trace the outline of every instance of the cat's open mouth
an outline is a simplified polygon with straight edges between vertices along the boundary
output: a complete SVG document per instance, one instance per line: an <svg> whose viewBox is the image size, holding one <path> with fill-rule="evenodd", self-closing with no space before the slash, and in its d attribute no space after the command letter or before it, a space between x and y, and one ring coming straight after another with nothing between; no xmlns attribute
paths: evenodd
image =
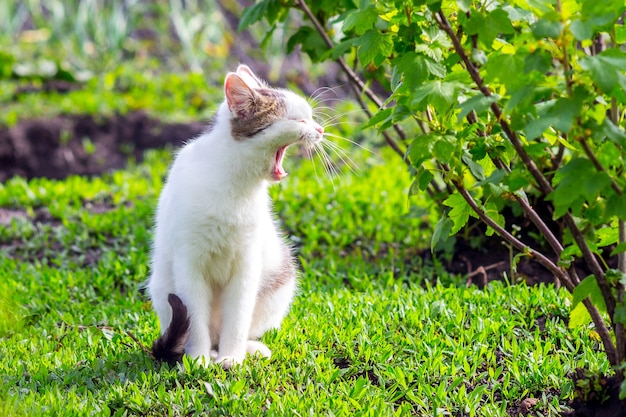
<svg viewBox="0 0 626 417"><path fill-rule="evenodd" d="M283 167L283 162L286 150L288 145L279 148L275 155L273 167L272 172L272 176L275 181L279 181L288 174Z"/></svg>

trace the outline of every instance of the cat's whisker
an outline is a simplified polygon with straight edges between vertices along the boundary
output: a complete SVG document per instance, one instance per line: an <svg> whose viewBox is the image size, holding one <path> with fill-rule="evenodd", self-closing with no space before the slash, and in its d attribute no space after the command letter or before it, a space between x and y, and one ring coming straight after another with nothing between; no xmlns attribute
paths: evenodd
<svg viewBox="0 0 626 417"><path fill-rule="evenodd" d="M336 174L337 172L335 169L334 164L332 160L323 145L324 145L325 141L321 141L316 144L316 150L318 154L322 159L324 163L325 170L330 174Z"/></svg>
<svg viewBox="0 0 626 417"><path fill-rule="evenodd" d="M352 173L356 174L358 169L358 165L354 161L338 144L328 141L323 141L323 146L325 145L328 150L334 152L342 163L349 168Z"/></svg>
<svg viewBox="0 0 626 417"><path fill-rule="evenodd" d="M324 121L327 123L332 123L345 117L355 113L359 113L362 111L360 110L352 110L354 111L350 111L338 114L333 116L327 120ZM357 122L353 122L351 123L355 123Z"/></svg>
<svg viewBox="0 0 626 417"><path fill-rule="evenodd" d="M313 160L315 155L317 152L315 148L315 144L311 147L304 147L307 158ZM316 165L313 161L313 167L316 179L320 182L320 177L317 171Z"/></svg>
<svg viewBox="0 0 626 417"><path fill-rule="evenodd" d="M325 131L324 135L331 138L335 138L337 139L344 140L360 148L365 151L370 152L368 153L374 154L374 152L366 147L355 141L345 137L331 133Z"/></svg>
<svg viewBox="0 0 626 417"><path fill-rule="evenodd" d="M341 87L340 86L334 87L323 86L318 88L309 96L309 101L311 101L318 100L322 95L327 93L331 93L337 96L337 93L334 91Z"/></svg>
<svg viewBox="0 0 626 417"><path fill-rule="evenodd" d="M325 171L330 178L334 190L336 191L336 186L334 180L334 176L338 174L335 169L332 161L329 156L321 145L324 141L314 144L315 153L317 154L321 161Z"/></svg>
<svg viewBox="0 0 626 417"><path fill-rule="evenodd" d="M328 109L330 110L317 111L314 113L314 117L323 119L324 123L327 119L328 120L335 116L332 115L333 113L332 109ZM322 117L317 117L320 116Z"/></svg>
<svg viewBox="0 0 626 417"><path fill-rule="evenodd" d="M348 125L353 126L360 125L361 123L357 121L342 121L338 120L328 123L324 122L321 127L327 128L331 128L344 125Z"/></svg>
<svg viewBox="0 0 626 417"><path fill-rule="evenodd" d="M330 103L334 104L337 103L343 102L345 100L338 98L322 98L324 99L320 99L315 103L318 105Z"/></svg>

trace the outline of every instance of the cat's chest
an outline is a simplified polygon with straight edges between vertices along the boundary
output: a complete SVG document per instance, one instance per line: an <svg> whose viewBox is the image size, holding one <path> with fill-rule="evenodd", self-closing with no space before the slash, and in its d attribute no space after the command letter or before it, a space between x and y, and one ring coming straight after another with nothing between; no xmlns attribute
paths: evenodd
<svg viewBox="0 0 626 417"><path fill-rule="evenodd" d="M258 224L224 223L211 218L201 224L194 230L195 236L192 240L196 243L193 245L194 257L205 277L211 280L215 284L220 285L229 281L236 271L241 270L241 265L247 263L252 259L258 259L259 269L262 262L262 228Z"/></svg>

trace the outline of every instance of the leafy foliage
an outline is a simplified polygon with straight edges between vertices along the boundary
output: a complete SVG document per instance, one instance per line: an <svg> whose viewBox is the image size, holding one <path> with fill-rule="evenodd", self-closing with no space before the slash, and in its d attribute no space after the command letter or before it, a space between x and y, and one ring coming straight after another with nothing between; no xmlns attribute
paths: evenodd
<svg viewBox="0 0 626 417"><path fill-rule="evenodd" d="M604 343L608 357L616 367L626 359L626 338L620 313L624 308L624 282L608 268L607 253L618 253L619 270L626 272L624 252L626 197L624 109L626 105L626 46L622 18L626 8L622 0L605 1L579 0L521 2L445 1L368 1L310 2L296 0L291 5L302 12L325 41L329 53L320 56L319 47L308 41L296 42L315 59L336 59L352 82L379 108L367 126L377 126L384 134L397 133L396 152L409 159L416 173L416 189L428 190L442 202L442 218L435 231L432 246L463 229L472 215L478 217L524 256L532 256L550 270L575 296L578 310L585 303ZM523 213L533 224L535 234L545 236L546 244L521 239L513 232L521 220L504 221L504 212ZM388 91L382 98L361 85L353 68L357 68L366 80L373 80ZM583 281L573 266L577 259L584 259L594 276ZM274 25L286 14L265 16ZM603 238L607 230L617 239L609 241ZM609 315L608 325L600 318L603 311ZM621 394L626 397L626 383Z"/></svg>

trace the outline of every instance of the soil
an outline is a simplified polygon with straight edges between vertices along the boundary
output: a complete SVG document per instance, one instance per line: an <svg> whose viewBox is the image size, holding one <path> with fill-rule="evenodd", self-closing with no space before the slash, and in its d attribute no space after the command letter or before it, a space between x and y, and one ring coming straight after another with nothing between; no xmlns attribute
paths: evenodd
<svg viewBox="0 0 626 417"><path fill-rule="evenodd" d="M575 398L570 405L573 411L564 413L562 417L622 417L626 415L626 409L619 399L620 388L620 384L616 377L606 377L603 375L591 375L583 369L577 368L571 375L575 387Z"/></svg>
<svg viewBox="0 0 626 417"><path fill-rule="evenodd" d="M23 121L10 128L0 127L0 183L16 175L30 179L40 177L59 179L75 174L93 176L124 167L130 157L140 162L146 150L168 146L176 148L205 129L209 123L167 124L154 119L141 111L105 119L92 116L61 116L45 119ZM474 247L467 241L457 240L452 258L443 264L452 273L465 274L468 278L467 284L482 288L490 281L503 279L506 275L510 282L524 282L528 284L553 283L553 275L539 264L523 257L519 262L514 277L510 273L510 251L498 238L492 238ZM606 381L608 400L600 403L598 398L576 399L570 405L573 410L563 415L570 416L616 416L625 414L618 399L619 385L609 377ZM535 398L524 398L508 410L511 415L534 415L532 409L536 402ZM0 208L0 226L8 225L14 217L29 217L25 211ZM42 208L37 210L32 221L37 224L54 226L55 220ZM94 265L100 257L95 247L92 252L80 254L80 260L83 265ZM111 209L105 203L85 202L87 208L94 211ZM20 242L5 242L2 247L19 255ZM432 255L428 250L419 255L427 263ZM64 249L51 245L47 252ZM46 252L33 255L45 259Z"/></svg>
<svg viewBox="0 0 626 417"><path fill-rule="evenodd" d="M0 127L0 181L4 181L13 176L21 176L29 179L39 177L61 179L73 174L84 175L99 175L105 172L124 167L130 156L140 162L146 149L161 148L167 145L179 146L186 140L199 134L206 126L201 123L177 124L166 124L152 118L142 112L135 112L106 119L102 119L92 116L59 116L48 119L22 121L12 128Z"/></svg>

